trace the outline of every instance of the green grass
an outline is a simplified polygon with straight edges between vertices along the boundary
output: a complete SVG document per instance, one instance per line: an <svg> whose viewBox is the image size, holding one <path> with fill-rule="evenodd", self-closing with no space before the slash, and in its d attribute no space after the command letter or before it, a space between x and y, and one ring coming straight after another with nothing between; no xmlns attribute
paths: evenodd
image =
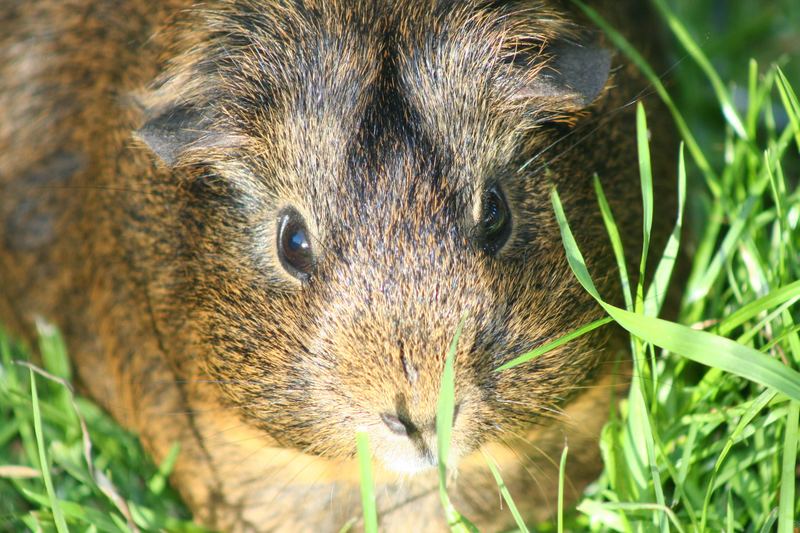
<svg viewBox="0 0 800 533"><path fill-rule="evenodd" d="M359 431L356 436L357 446L357 450L360 472L362 504L364 519L364 527L365 533L374 533L378 531L378 522L371 461L371 457L369 449L369 438L367 432Z"/></svg>
<svg viewBox="0 0 800 533"><path fill-rule="evenodd" d="M714 0L654 0L666 28L674 37L675 68L663 79L610 28L604 28L622 51L630 55L650 77L657 96L667 101L684 143L671 176L652 176L646 131L647 102L637 110L638 144L644 212L644 248L636 251L627 248L602 189L604 175L595 179L598 205L620 266L625 308L612 306L594 287L554 190L553 203L573 272L609 316L521 356L503 368L521 364L613 320L630 332L635 377L629 393L604 429L600 445L607 469L587 490L576 509L560 511L552 523L525 525L513 502L525 496L509 493L491 459L486 457L510 516L520 531L726 531L791 533L800 514L797 486L800 403L800 145L800 64L790 56L800 57L800 13L791 0L764 3L753 0L727 1L723 17L716 14ZM70 387L71 372L62 342L50 328L41 327L41 371L14 361L29 360L27 352L0 333L0 531L43 530L133 531L138 530L200 531L166 481L178 449L161 466L150 463L136 440L87 399L74 395ZM452 360L458 340L456 332L448 354L437 421L439 454L446 457L453 412ZM658 319L679 252L691 258L688 276L680 281L683 298L676 323ZM376 514L366 438L359 440L366 522L372 531ZM652 180L676 180L680 191L679 212L662 212L653 197ZM446 491L446 465L440 461L440 494L453 530L470 531L473 526L451 504ZM650 228L655 217L672 219L676 225L664 251L649 246ZM652 281L631 286L622 257L641 253L640 271L653 264L654 270L631 278ZM561 459L561 487L567 453Z"/></svg>
<svg viewBox="0 0 800 533"><path fill-rule="evenodd" d="M111 532L140 530L205 531L190 522L190 516L166 481L178 452L176 447L164 464L157 466L151 464L135 437L121 428L89 400L74 395L68 380L71 374L64 347L55 331L48 327L40 327L43 368L29 366L27 352L0 333L0 531L64 531L71 530Z"/></svg>
<svg viewBox="0 0 800 533"><path fill-rule="evenodd" d="M796 493L797 422L800 388L800 344L797 331L800 258L798 254L800 202L797 185L797 154L798 110L791 85L775 64L761 69L752 62L747 76L750 106L736 111L731 92L685 27L663 1L657 0L658 8L684 48L706 76L724 124L719 142L724 151L715 158L689 150L698 173L704 175L706 190L693 183L691 194L703 200L693 218L701 230L690 248L692 272L685 290L678 325L654 318L658 299L637 297L632 310L630 295L626 295L627 311L606 304L593 285L554 192L554 202L571 266L583 285L621 326L631 332L636 377L620 417L605 428L601 444L607 466L625 464L626 468L609 468L581 502L573 527L578 530L645 531L773 531L792 532L799 508ZM642 189L646 208L652 201L643 110L638 112ZM679 232L675 231L654 277L654 286L663 286L658 277L667 278ZM612 241L619 239L609 215L605 213ZM782 109L786 116L783 126L776 125L775 114ZM677 104L672 113L679 122L686 113ZM697 136L683 134L687 146L696 143ZM677 179L682 180L684 164L681 153ZM652 215L645 209L645 232ZM707 165L716 159L722 159L717 169ZM599 193L601 210L609 210Z"/></svg>

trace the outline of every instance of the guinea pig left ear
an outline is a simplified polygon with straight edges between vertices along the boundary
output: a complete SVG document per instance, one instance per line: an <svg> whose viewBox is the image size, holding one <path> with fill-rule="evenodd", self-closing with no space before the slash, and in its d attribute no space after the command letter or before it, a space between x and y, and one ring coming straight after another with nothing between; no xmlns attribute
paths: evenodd
<svg viewBox="0 0 800 533"><path fill-rule="evenodd" d="M534 76L515 96L520 99L537 99L541 107L549 111L560 111L573 112L582 110L591 104L601 93L610 75L611 52L603 48L596 42L576 43L562 40L548 44L543 51L543 55L546 59Z"/></svg>

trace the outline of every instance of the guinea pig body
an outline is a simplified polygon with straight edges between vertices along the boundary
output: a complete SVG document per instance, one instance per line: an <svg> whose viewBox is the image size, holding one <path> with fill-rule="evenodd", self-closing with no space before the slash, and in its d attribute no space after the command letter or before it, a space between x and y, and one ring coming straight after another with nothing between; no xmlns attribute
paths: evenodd
<svg viewBox="0 0 800 533"><path fill-rule="evenodd" d="M509 526L481 450L495 458L526 519L547 517L556 506L557 460L565 440L570 446L568 500L600 471L597 437L605 420L615 379L607 336L600 330L509 371L495 372L505 362L600 316L600 310L582 290L567 266L548 194L556 185L596 282L606 294L615 292L617 275L594 197L591 178L598 173L622 228L635 228L640 216L632 117L624 108L643 85L631 68L610 69L619 62L565 1L378 2L245 0L196 3L185 1L39 0L3 3L0 30L0 319L25 336L37 316L56 323L65 335L81 387L140 437L157 461L178 441L182 450L172 479L200 521L227 530L335 531L361 513L354 450L356 430L366 430L376 459L378 504L382 530L435 531L447 528L437 493L435 419L439 382L449 342L462 319L464 327L455 357L456 384L450 491L456 507L485 531ZM611 19L621 21L617 2L608 2Z"/></svg>

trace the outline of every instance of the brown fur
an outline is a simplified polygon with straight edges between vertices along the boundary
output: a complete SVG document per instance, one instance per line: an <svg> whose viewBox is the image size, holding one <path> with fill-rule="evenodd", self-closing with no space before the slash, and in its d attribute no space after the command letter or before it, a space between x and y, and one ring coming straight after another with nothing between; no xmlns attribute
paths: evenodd
<svg viewBox="0 0 800 533"><path fill-rule="evenodd" d="M539 520L553 511L558 473L553 463L565 441L570 445L568 498L573 500L600 469L596 439L609 410L612 354L601 331L505 373L493 370L507 360L600 316L600 310L576 282L566 263L549 199L551 183L558 188L595 280L606 294L616 294L616 273L590 183L598 172L622 226L635 228L640 216L632 115L623 108L643 85L629 66L616 71L598 99L590 106L533 93L553 41L587 39L568 1L378 2L247 0L202 3L83 0L1 1L0 8L0 269L2 319L24 335L37 315L63 328L82 386L120 421L137 432L158 461L176 440L183 446L173 480L201 522L229 530L335 531L360 512L357 475L353 462L355 430L365 428L381 461L436 455L433 425L445 350L462 315L466 320L456 359L456 415L451 462L459 466L450 491L459 509L486 531L510 525L479 449L494 455L525 517ZM433 470L410 476L379 471L377 493L383 530L438 530L444 527ZM275 257L276 212L289 204L308 222L317 259L313 277L303 285L287 274ZM512 209L513 231L508 243L492 258L476 242L474 231L483 189L499 181ZM155 157L147 126L181 117L187 116L186 140ZM379 416L398 412L420 429L412 438L393 436ZM626 16L606 10L618 23Z"/></svg>

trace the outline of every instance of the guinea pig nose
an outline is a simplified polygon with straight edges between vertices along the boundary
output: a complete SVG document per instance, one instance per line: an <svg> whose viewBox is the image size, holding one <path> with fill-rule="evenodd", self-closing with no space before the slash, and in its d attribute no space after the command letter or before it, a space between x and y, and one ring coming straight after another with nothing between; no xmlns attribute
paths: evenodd
<svg viewBox="0 0 800 533"><path fill-rule="evenodd" d="M407 435L412 436L416 434L425 428L419 428L410 421L390 413L382 413L380 416L381 419L392 432L402 436ZM460 402L454 405L453 419L452 420L454 425L460 411L461 404ZM436 429L435 417L428 426L424 426L435 433Z"/></svg>
<svg viewBox="0 0 800 533"><path fill-rule="evenodd" d="M406 435L410 433L410 425L405 422L398 417L389 413L382 413L380 416L382 420L390 430L394 433L398 435Z"/></svg>

